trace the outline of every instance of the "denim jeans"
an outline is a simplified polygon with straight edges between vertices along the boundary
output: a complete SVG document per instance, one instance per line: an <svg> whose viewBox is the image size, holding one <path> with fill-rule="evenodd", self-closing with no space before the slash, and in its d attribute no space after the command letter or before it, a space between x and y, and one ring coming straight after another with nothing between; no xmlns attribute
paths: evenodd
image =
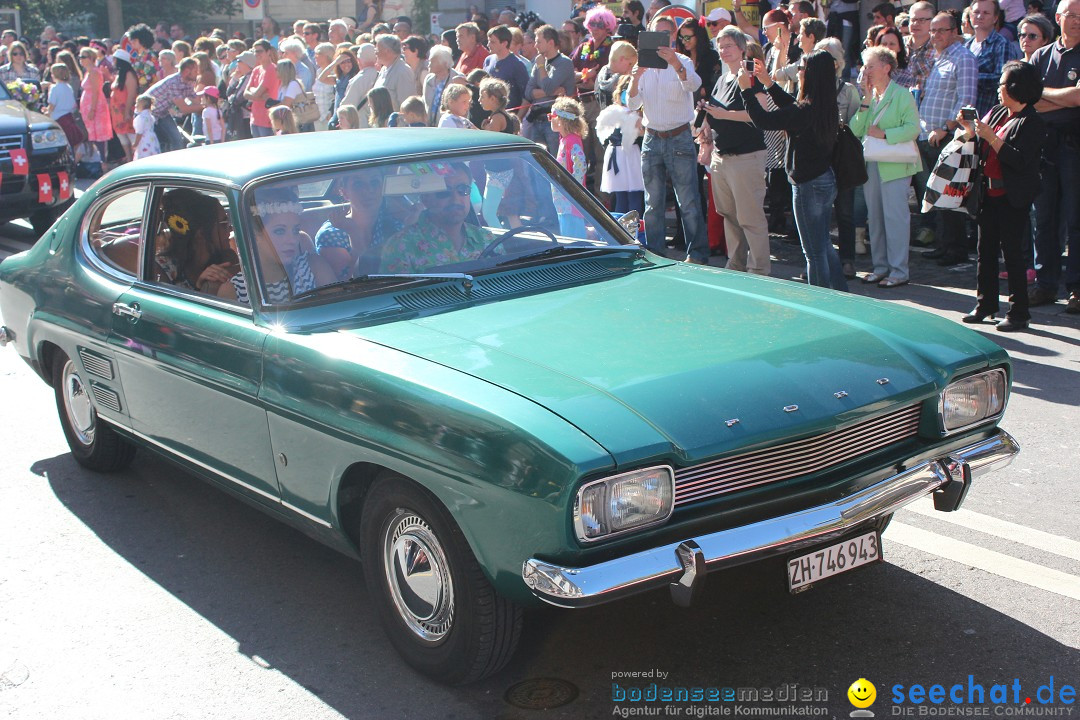
<svg viewBox="0 0 1080 720"><path fill-rule="evenodd" d="M648 250L666 256L666 187L669 176L682 214L683 233L688 254L692 259L708 262L709 250L705 230L704 215L700 206L700 197L697 185L697 148L688 129L670 138L662 138L654 133L646 132L642 148L642 167L645 190L645 231Z"/></svg>
<svg viewBox="0 0 1080 720"><path fill-rule="evenodd" d="M849 188L845 190L838 191L834 205L837 223L839 256L843 262L855 262L855 206L856 188Z"/></svg>
<svg viewBox="0 0 1080 720"><path fill-rule="evenodd" d="M273 131L271 127L258 126L253 123L251 125L251 133L253 138L273 136Z"/></svg>
<svg viewBox="0 0 1080 720"><path fill-rule="evenodd" d="M1035 264L1038 288L1057 293L1061 280L1062 228L1068 252L1064 281L1068 292L1080 291L1080 205L1077 201L1077 189L1080 185L1080 148L1074 141L1056 143L1056 147L1044 149L1042 164L1042 187L1034 202L1036 216L1035 225Z"/></svg>
<svg viewBox="0 0 1080 720"><path fill-rule="evenodd" d="M830 168L816 178L793 186L793 202L795 218L803 251L807 261L807 275L809 284L844 291L848 289L842 270L842 263L830 237L830 216L837 192L834 171Z"/></svg>
<svg viewBox="0 0 1080 720"><path fill-rule="evenodd" d="M545 145L552 157L556 157L560 138L559 134L553 130L549 120L544 119L538 119L530 124L528 138L534 142Z"/></svg>
<svg viewBox="0 0 1080 720"><path fill-rule="evenodd" d="M166 152L181 149L187 147L187 142L181 135L177 127L175 122L171 116L167 115L156 120L155 127L155 134L157 135L162 152Z"/></svg>

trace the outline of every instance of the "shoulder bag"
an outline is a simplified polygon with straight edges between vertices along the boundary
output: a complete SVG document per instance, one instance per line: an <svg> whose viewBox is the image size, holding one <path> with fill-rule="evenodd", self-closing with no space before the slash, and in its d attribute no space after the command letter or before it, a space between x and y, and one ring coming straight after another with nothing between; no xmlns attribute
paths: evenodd
<svg viewBox="0 0 1080 720"><path fill-rule="evenodd" d="M295 120L298 126L312 123L319 119L321 115L313 92L304 91L300 93L295 97L293 105L291 109Z"/></svg>
<svg viewBox="0 0 1080 720"><path fill-rule="evenodd" d="M884 138L876 138L866 135L862 141L864 158L868 162L886 162L912 164L918 162L920 155L918 147L914 140L899 143L891 144ZM884 105L872 124L876 126L891 102Z"/></svg>
<svg viewBox="0 0 1080 720"><path fill-rule="evenodd" d="M868 178L863 152L863 148L858 139L846 124L841 123L838 133L837 141L834 147L832 165L835 175L838 190L845 190L860 186L866 183Z"/></svg>

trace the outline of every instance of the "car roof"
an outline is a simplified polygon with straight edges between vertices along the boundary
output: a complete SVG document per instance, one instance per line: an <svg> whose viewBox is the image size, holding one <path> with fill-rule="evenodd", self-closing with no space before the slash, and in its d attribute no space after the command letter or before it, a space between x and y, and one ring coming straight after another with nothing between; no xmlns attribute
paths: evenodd
<svg viewBox="0 0 1080 720"><path fill-rule="evenodd" d="M271 175L345 163L375 161L403 156L504 147L534 147L535 143L520 137L504 133L428 128L389 128L305 133L228 142L159 154L120 166L109 175L111 180L122 180L145 175L186 175L222 180L242 186L254 180Z"/></svg>

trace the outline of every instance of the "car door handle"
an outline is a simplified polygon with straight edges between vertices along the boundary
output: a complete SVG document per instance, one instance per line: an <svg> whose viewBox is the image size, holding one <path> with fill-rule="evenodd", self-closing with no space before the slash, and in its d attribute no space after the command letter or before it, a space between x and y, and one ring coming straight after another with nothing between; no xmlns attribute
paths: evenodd
<svg viewBox="0 0 1080 720"><path fill-rule="evenodd" d="M137 303L130 305L117 302L113 304L112 309L113 314L122 317L128 317L132 322L139 320L141 317L142 312Z"/></svg>

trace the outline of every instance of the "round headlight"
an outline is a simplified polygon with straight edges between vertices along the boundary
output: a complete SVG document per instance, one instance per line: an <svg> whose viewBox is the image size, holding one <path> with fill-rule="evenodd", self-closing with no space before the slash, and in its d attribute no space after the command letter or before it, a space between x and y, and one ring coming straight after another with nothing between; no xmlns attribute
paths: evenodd
<svg viewBox="0 0 1080 720"><path fill-rule="evenodd" d="M34 149L44 149L61 148L67 146L67 140L65 135L59 127L52 127L31 132L32 145Z"/></svg>

